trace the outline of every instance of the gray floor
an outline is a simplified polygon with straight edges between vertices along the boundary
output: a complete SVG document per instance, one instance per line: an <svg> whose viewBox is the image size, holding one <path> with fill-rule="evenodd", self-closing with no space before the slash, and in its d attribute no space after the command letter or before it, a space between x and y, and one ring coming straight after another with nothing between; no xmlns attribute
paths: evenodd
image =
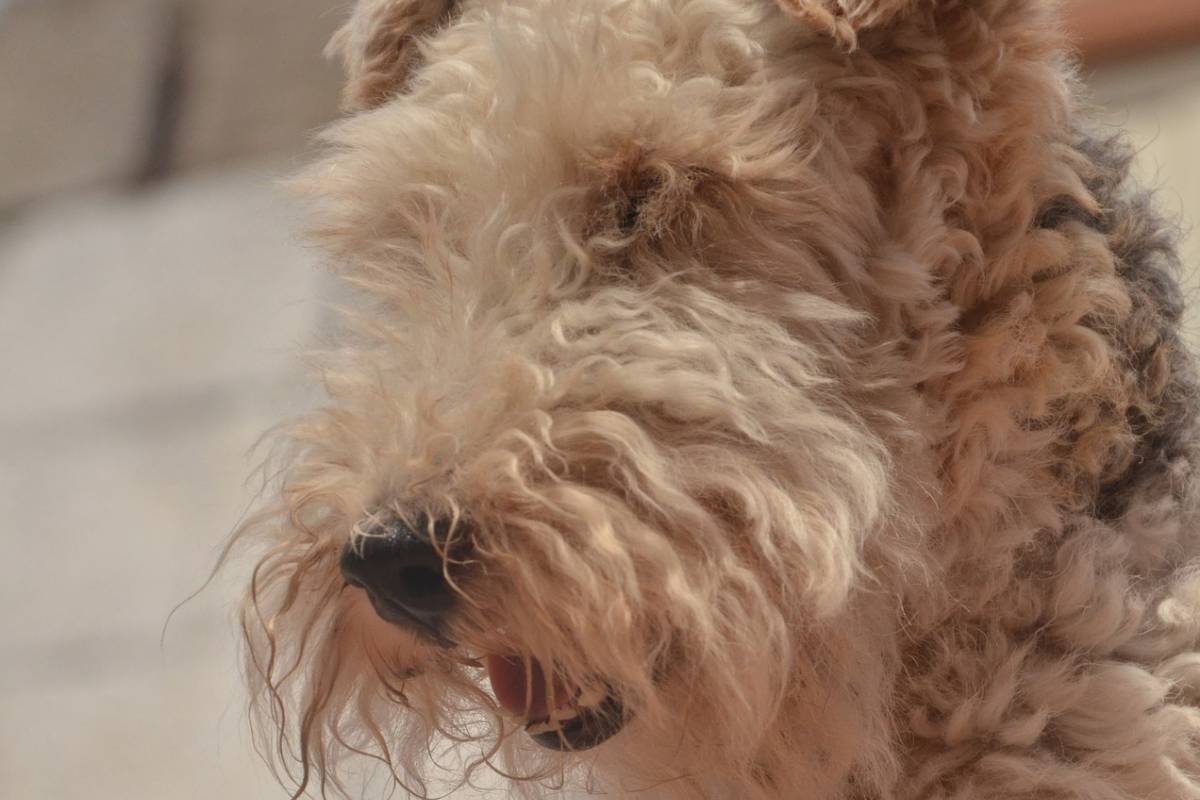
<svg viewBox="0 0 1200 800"><path fill-rule="evenodd" d="M252 753L245 733L231 610L239 579L238 565L175 614L160 645L160 635L170 610L202 583L225 537L254 494L245 480L255 462L249 450L265 427L308 404L293 356L322 321L325 281L313 253L297 241L295 212L273 185L287 165L270 163L182 175L151 189L60 194L0 223L0 364L4 365L0 410L0 794L6 800L141 798L283 798ZM1200 57L1181 62L1113 71L1096 78L1102 96L1120 105L1116 116L1146 145L1140 167L1186 224L1200 208L1200 171L1193 144L1200 139ZM1193 263L1200 263L1200 237L1187 244Z"/></svg>

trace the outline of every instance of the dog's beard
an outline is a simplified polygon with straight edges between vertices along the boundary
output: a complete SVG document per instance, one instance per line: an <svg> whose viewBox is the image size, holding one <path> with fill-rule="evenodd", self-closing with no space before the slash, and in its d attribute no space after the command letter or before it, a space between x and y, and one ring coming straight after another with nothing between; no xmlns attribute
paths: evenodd
<svg viewBox="0 0 1200 800"><path fill-rule="evenodd" d="M829 699L853 654L839 657L816 631L801 644L787 615L803 613L799 604L767 593L768 584L742 572L723 573L683 559L677 591L703 592L710 602L692 607L708 615L681 619L678 608L654 593L672 584L657 572L640 577L631 595L615 590L597 551L583 548L594 539L580 536L569 561L543 565L529 554L552 540L514 526L492 526L474 554L482 566L461 581L462 601L446 630L449 647L379 616L362 589L344 583L336 568L346 522L330 517L307 547L281 551L258 572L262 592L248 609L253 660L271 727L285 735L287 720L296 720L304 757L332 775L338 758L353 753L378 752L405 782L466 778L476 769L493 769L522 783L580 779L596 764L620 764L620 773L649 783L676 780L724 757L751 780L783 705L798 702L822 740L858 740L856 715ZM648 537L665 529L645 526L650 513L608 499L603 517L626 537ZM803 681L821 700L811 712L809 701L789 699L789 668L824 665ZM443 767L451 746L468 753L460 767ZM818 768L791 754L807 775ZM580 485L567 495L583 503ZM557 494L553 506L561 511L568 505ZM681 546L671 551L681 558L692 551ZM801 666L791 660L798 651L806 656ZM561 520L554 530L573 530Z"/></svg>

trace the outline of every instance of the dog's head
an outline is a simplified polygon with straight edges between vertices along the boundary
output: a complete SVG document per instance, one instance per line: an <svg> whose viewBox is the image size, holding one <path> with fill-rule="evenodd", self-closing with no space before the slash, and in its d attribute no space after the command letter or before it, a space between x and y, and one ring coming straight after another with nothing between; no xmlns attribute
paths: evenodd
<svg viewBox="0 0 1200 800"><path fill-rule="evenodd" d="M919 515L912 497L927 476L911 436L913 375L888 311L891 274L867 275L862 264L888 231L877 207L875 130L815 88L844 74L843 52L813 27L766 0L629 0L465 2L364 0L336 43L348 64L350 117L329 133L330 151L302 182L318 199L319 236L357 293L343 330L322 361L330 402L285 430L280 500L245 529L268 543L244 609L251 672L280 756L335 782L338 758L359 752L379 757L417 795L485 763L520 781L558 781L577 768L612 767L625 788L723 786L746 798L777 784L834 787L851 775L864 786L887 771L885 694L894 655L894 571L904 566Z"/></svg>

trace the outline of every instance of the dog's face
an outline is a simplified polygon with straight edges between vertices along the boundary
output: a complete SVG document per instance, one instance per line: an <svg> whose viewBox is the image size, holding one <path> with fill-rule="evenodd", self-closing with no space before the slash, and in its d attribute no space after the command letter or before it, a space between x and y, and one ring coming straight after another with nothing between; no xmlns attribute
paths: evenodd
<svg viewBox="0 0 1200 800"><path fill-rule="evenodd" d="M886 574L901 548L899 483L921 479L892 471L899 386L861 267L864 243L882 237L868 180L869 135L824 104L813 83L838 73L834 50L766 0L432 3L374 0L361 5L340 41L350 68L349 98L359 111L330 134L331 152L305 179L319 203L319 234L358 293L342 336L323 362L331 402L286 430L282 500L249 527L272 542L257 571L244 619L263 710L299 740L295 758L329 779L339 756L362 751L383 757L411 791L431 793L447 742L468 761L444 769L459 777L503 750L506 775L556 781L574 765L612 766L625 787L727 785L750 797L781 780L830 787L855 770L869 783L886 687L893 623Z"/></svg>

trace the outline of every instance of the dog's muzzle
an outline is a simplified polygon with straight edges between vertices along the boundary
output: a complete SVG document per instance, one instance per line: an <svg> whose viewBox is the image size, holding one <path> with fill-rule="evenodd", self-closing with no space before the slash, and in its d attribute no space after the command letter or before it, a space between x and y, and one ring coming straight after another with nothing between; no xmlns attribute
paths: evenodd
<svg viewBox="0 0 1200 800"><path fill-rule="evenodd" d="M450 572L456 565L433 541L444 542L450 523L436 522L430 525L428 519L420 518L412 526L400 520L390 520L344 546L340 562L341 573L348 584L364 589L378 615L386 621L410 629L434 643L444 647L454 646L445 633L447 617L457 603L457 594L451 582Z"/></svg>
<svg viewBox="0 0 1200 800"><path fill-rule="evenodd" d="M446 545L451 524L418 516L411 524L392 518L344 545L339 565L346 583L365 591L376 613L385 621L410 630L432 644L449 649L457 645L447 634L447 623L459 600L455 586L461 567L462 545ZM574 751L587 750L611 738L623 728L628 716L615 693L595 691L589 696L576 689L560 685L553 677L547 678L538 662L494 655L483 658L498 702L505 710L524 721L525 730L535 742L550 749Z"/></svg>

